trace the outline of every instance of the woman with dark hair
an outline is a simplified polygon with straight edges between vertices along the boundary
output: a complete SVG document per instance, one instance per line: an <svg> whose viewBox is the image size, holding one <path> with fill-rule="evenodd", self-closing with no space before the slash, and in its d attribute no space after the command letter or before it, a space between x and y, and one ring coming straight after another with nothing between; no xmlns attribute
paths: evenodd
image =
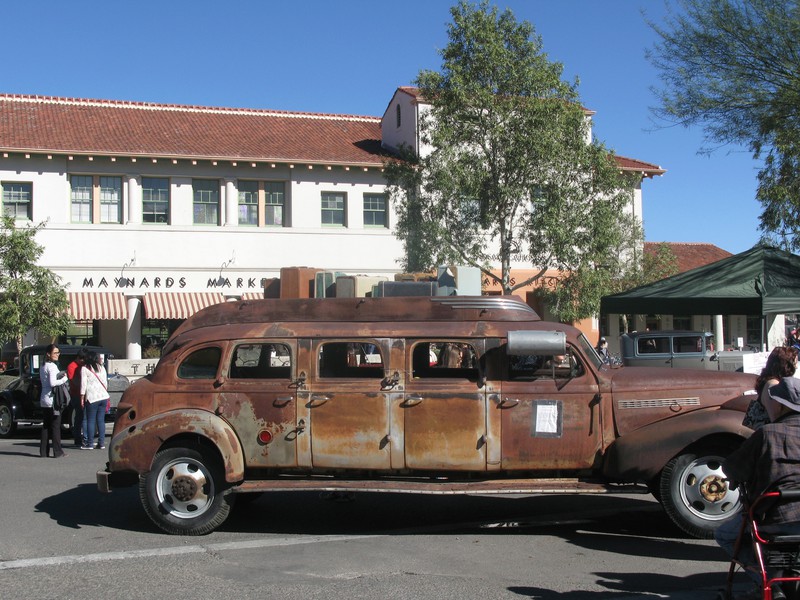
<svg viewBox="0 0 800 600"><path fill-rule="evenodd" d="M107 388L107 374L103 365L104 357L94 351L89 351L86 356L84 365L81 369L81 383L80 392L81 404L84 410L84 421L86 425L84 433L84 444L81 449L92 450L96 430L98 434L98 440L97 449L105 449L105 417L107 405L110 397Z"/></svg>
<svg viewBox="0 0 800 600"><path fill-rule="evenodd" d="M768 390L771 386L776 385L785 377L790 377L794 375L797 367L798 359L798 350L793 347L776 347L770 354L764 367L756 382L757 397L749 405L743 424L754 429L759 428L770 421L765 407L769 402Z"/></svg>
<svg viewBox="0 0 800 600"><path fill-rule="evenodd" d="M40 405L43 412L43 423L41 435L40 452L40 457L48 457L49 449L52 441L53 454L56 458L66 456L62 448L60 432L61 424L61 414L54 406L54 388L69 384L65 372L59 371L58 360L61 351L54 343L46 347L45 362L39 372L41 384Z"/></svg>

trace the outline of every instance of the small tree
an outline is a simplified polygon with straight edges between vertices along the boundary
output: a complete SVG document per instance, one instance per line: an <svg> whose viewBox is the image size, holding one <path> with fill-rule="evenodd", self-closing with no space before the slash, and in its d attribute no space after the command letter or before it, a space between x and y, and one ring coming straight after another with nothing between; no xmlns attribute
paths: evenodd
<svg viewBox="0 0 800 600"><path fill-rule="evenodd" d="M36 265L44 249L35 241L36 233L46 225L42 223L35 226L16 228L13 218L3 215L0 227L0 340L16 340L17 351L21 351L23 335L31 328L47 336L56 337L65 331L69 323L68 300L59 277L46 268Z"/></svg>
<svg viewBox="0 0 800 600"><path fill-rule="evenodd" d="M633 179L623 174L602 144L590 140L590 123L578 99L576 85L561 81L562 65L548 60L529 22L518 23L508 9L501 14L484 1L477 8L463 1L450 10L454 21L449 27L449 43L442 52L442 72L422 71L415 82L430 111L421 118L421 140L433 150L423 157L406 152L403 161L388 166L389 190L399 214L397 233L406 246L406 269L428 270L439 264L469 264L480 268L486 276L499 282L506 295L543 277L548 269L559 269L570 281L594 288L592 295L570 294L569 307L555 306L558 317L574 318L596 314L604 286L618 275L622 258L640 243L639 228L626 211L632 199ZM532 263L538 274L512 285L510 274L512 262ZM499 266L499 277L491 271Z"/></svg>

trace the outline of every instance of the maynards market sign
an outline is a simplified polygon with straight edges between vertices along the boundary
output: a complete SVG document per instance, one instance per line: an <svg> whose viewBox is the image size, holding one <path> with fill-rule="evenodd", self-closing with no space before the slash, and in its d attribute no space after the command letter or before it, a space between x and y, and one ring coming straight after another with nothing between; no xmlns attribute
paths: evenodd
<svg viewBox="0 0 800 600"><path fill-rule="evenodd" d="M83 277L81 289L151 289L180 290L188 287L195 290L204 289L257 290L264 289L268 279L263 277L207 277L199 276L191 278L187 276L117 277L98 276L100 277Z"/></svg>

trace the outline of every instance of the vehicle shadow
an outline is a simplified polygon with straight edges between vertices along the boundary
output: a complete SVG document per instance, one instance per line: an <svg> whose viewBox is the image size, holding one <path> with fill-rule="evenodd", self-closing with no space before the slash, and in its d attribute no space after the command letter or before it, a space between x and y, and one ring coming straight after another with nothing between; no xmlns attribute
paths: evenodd
<svg viewBox="0 0 800 600"><path fill-rule="evenodd" d="M699 573L687 577L653 573L633 573L597 573L598 579L597 584L607 587L605 591L595 591L577 590L564 592L530 586L517 586L507 587L508 591L518 595L523 598L534 598L538 600L601 600L605 598L618 600L622 594L628 594L632 597L640 597L647 596L661 599L668 598L686 598L689 592L692 598L716 599L725 586L725 575L718 572Z"/></svg>
<svg viewBox="0 0 800 600"><path fill-rule="evenodd" d="M80 529L84 527L105 527L122 530L138 532L157 531L154 526L144 513L139 502L137 487L118 489L111 494L101 494L95 484L85 483L43 499L35 505L35 511L48 514L59 526L74 529Z"/></svg>
<svg viewBox="0 0 800 600"><path fill-rule="evenodd" d="M453 536L478 535L559 537L575 547L579 554L588 557L601 552L633 557L656 556L661 560L685 561L708 565L708 571L684 577L654 572L596 572L597 584L608 589L601 592L574 591L562 592L532 586L508 587L509 591L522 597L546 600L567 600L617 598L622 594L641 595L657 593L659 597L685 596L690 591L714 597L725 585L726 554L712 542L701 542L685 534L676 527L658 504L647 497L593 496L536 496L514 497L409 495L403 494L357 494L349 501L326 500L319 495L305 492L268 494L237 508L221 529L225 531L246 531L251 533L421 535Z"/></svg>
<svg viewBox="0 0 800 600"><path fill-rule="evenodd" d="M595 572L597 583L608 589L600 592L575 591L563 592L532 586L507 587L508 591L523 598L547 600L567 600L617 598L622 594L651 594L655 591L664 599L690 590L713 596L725 585L725 571L717 564L725 561L724 553L712 543L699 542L679 532L656 502L644 499L614 496L539 496L507 497L361 493L349 498L331 498L316 492L273 492L239 504L218 532L197 539L211 540L231 533L285 535L434 535L441 536L486 535L522 535L559 537L589 555L594 552L613 553L630 557L656 556L660 559L709 563L709 571L685 577L649 572ZM119 489L110 494L100 494L94 485L85 483L44 499L34 507L65 528L104 527L150 535L160 533L141 509L137 487ZM165 539L188 539L162 534Z"/></svg>

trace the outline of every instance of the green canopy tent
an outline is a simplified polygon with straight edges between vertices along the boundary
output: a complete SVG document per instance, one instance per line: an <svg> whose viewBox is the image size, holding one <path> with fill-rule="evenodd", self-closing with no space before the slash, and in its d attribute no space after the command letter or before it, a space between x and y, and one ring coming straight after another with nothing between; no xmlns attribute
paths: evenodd
<svg viewBox="0 0 800 600"><path fill-rule="evenodd" d="M603 297L601 301L601 312L619 314L738 315L759 315L800 313L800 257L771 246L759 244L747 251L677 275L621 293Z"/></svg>

